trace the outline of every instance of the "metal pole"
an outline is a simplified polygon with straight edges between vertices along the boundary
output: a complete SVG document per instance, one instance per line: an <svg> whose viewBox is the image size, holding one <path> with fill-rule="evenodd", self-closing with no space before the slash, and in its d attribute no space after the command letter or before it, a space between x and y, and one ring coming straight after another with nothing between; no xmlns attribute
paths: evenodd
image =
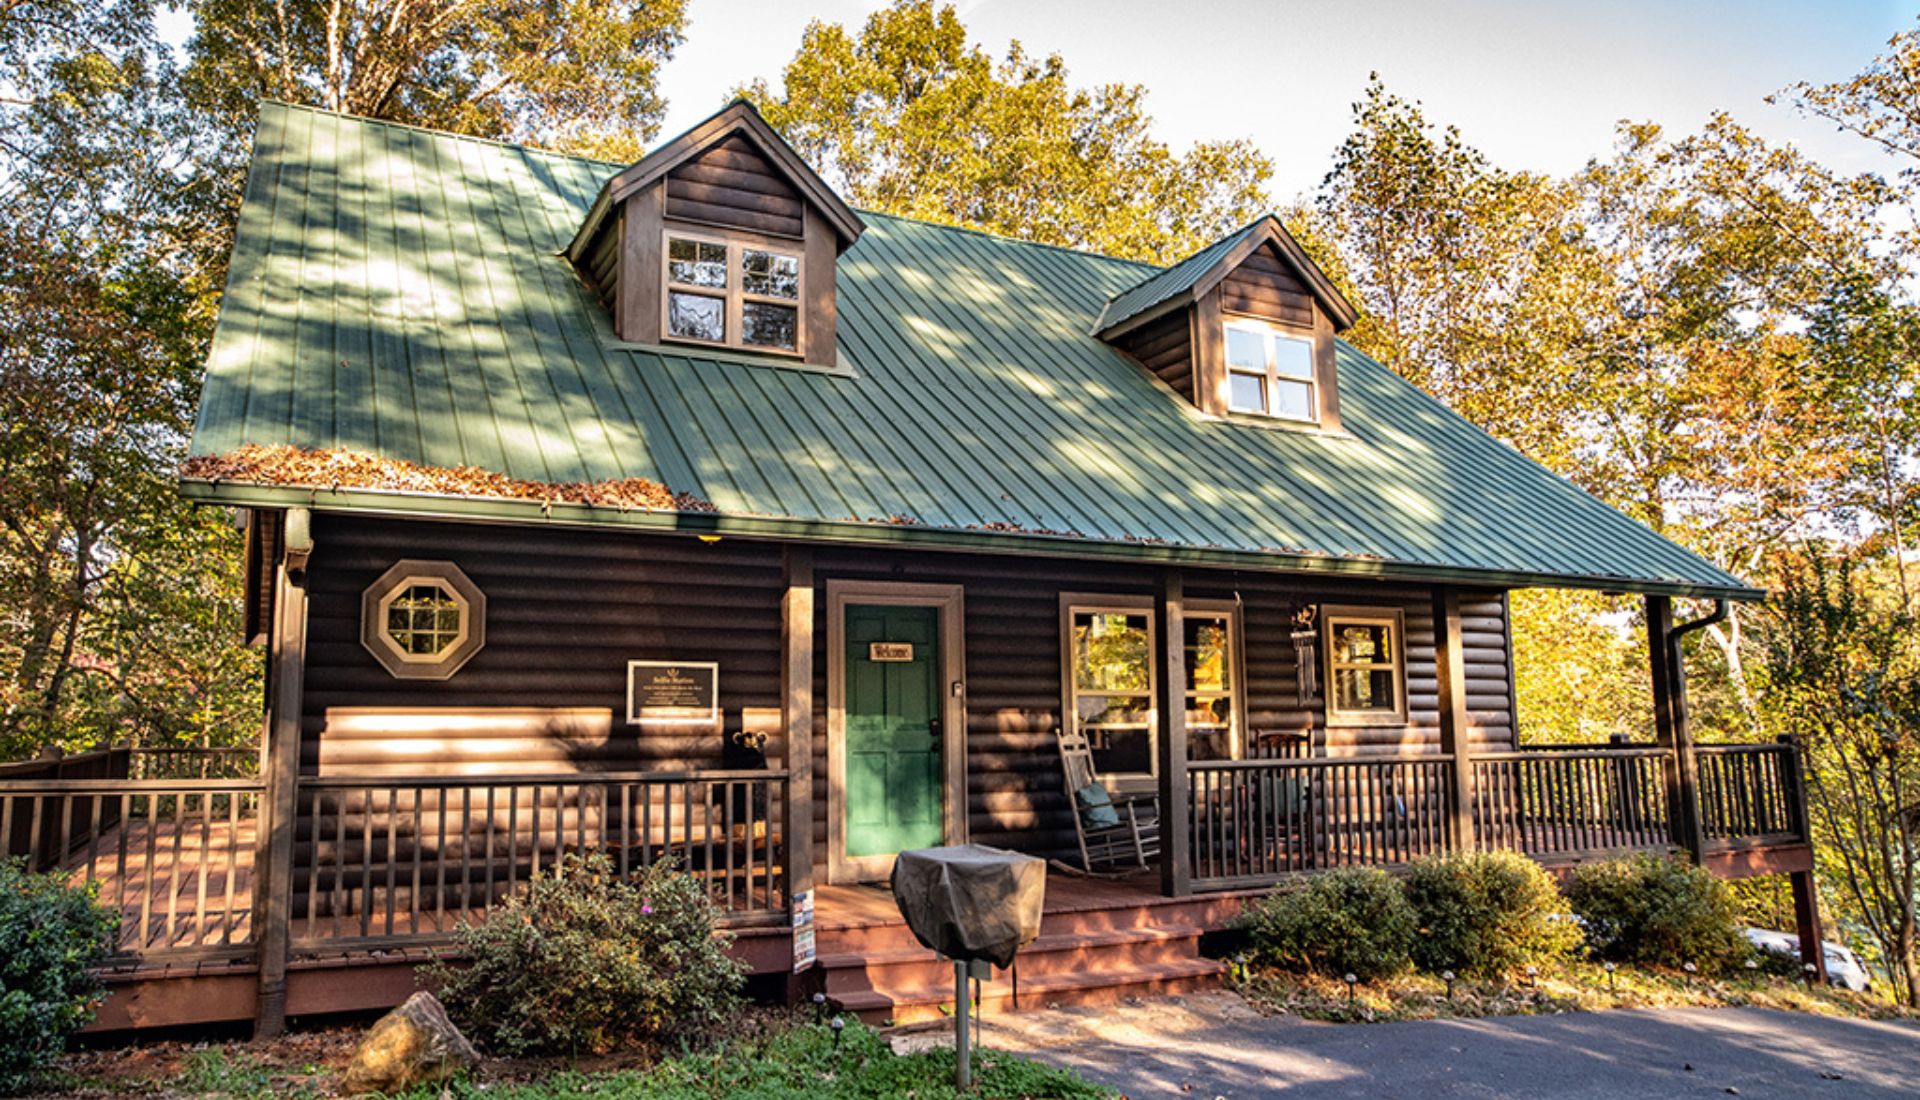
<svg viewBox="0 0 1920 1100"><path fill-rule="evenodd" d="M968 985L968 963L963 960L955 960L956 994L956 1088L961 1091L970 1090L971 1082L970 991Z"/></svg>

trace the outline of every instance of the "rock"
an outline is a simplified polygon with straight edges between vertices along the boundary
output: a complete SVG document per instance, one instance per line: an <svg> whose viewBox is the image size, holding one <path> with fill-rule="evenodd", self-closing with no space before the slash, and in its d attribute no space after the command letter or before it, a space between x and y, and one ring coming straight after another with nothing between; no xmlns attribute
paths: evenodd
<svg viewBox="0 0 1920 1100"><path fill-rule="evenodd" d="M477 1064L479 1058L473 1047L449 1019L442 1005L431 993L420 991L376 1022L357 1047L342 1082L347 1094L395 1093L424 1082L442 1082Z"/></svg>

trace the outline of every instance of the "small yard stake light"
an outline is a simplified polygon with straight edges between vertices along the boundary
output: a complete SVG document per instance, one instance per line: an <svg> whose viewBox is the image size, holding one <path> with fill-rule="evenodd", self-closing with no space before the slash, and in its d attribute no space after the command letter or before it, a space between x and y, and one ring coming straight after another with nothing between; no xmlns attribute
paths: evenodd
<svg viewBox="0 0 1920 1100"><path fill-rule="evenodd" d="M1349 996L1349 1004L1352 1005L1355 1001L1358 978L1354 973L1349 972L1344 975L1343 980L1347 985Z"/></svg>
<svg viewBox="0 0 1920 1100"><path fill-rule="evenodd" d="M833 1035L833 1043L836 1054L840 1045L845 1026L844 1018L835 1015L830 1024Z"/></svg>
<svg viewBox="0 0 1920 1100"><path fill-rule="evenodd" d="M812 995L811 999L816 1015L816 1019L824 1016L826 1011L827 1001L826 995L822 992L817 992Z"/></svg>
<svg viewBox="0 0 1920 1100"><path fill-rule="evenodd" d="M1530 965L1525 968L1528 981L1527 982L1529 989L1537 989L1537 984L1538 970L1537 966Z"/></svg>
<svg viewBox="0 0 1920 1100"><path fill-rule="evenodd" d="M1609 989L1610 994L1617 992L1616 983L1616 972L1617 968L1615 963L1609 961L1603 964L1603 968L1608 977Z"/></svg>
<svg viewBox="0 0 1920 1100"><path fill-rule="evenodd" d="M1447 997L1450 1002L1454 999L1454 990L1456 979L1455 973L1449 969L1442 972L1441 976L1447 987Z"/></svg>
<svg viewBox="0 0 1920 1100"><path fill-rule="evenodd" d="M1808 986L1811 988L1816 982L1817 968L1814 963L1809 962L1804 964L1802 969Z"/></svg>

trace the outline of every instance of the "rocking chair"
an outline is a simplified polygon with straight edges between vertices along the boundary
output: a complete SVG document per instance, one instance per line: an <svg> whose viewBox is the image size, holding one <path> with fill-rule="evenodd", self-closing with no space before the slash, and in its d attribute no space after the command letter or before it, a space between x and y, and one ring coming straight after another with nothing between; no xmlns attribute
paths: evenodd
<svg viewBox="0 0 1920 1100"><path fill-rule="evenodd" d="M1056 731L1067 795L1071 804L1082 866L1064 869L1089 874L1115 874L1145 868L1160 852L1157 794L1145 792L1113 793L1098 777L1087 738L1078 732Z"/></svg>

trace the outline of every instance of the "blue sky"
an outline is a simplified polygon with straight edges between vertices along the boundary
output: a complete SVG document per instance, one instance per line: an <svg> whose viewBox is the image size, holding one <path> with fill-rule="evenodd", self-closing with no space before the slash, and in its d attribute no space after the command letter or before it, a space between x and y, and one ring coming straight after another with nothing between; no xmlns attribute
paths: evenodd
<svg viewBox="0 0 1920 1100"><path fill-rule="evenodd" d="M1726 109L1773 141L1791 141L1837 169L1881 169L1887 162L1864 144L1763 101L1766 95L1796 80L1829 81L1850 77L1920 13L1914 7L1877 0L1745 0L1712 4L1693 0L1535 0L961 0L958 6L977 41L998 57L1016 37L1033 53L1061 52L1078 83L1133 82L1147 85L1160 137L1179 147L1204 138L1249 138L1275 161L1274 199L1283 201L1317 184L1350 122L1350 107L1375 69L1399 95L1422 100L1431 118L1459 126L1465 137L1503 167L1566 174L1608 149L1618 119L1653 120L1675 131L1693 130L1716 109ZM723 104L731 88L756 76L777 77L812 17L857 28L879 0L690 0L688 40L664 71L663 90L671 102L665 133L681 130ZM191 24L177 11L162 22L167 37L183 42Z"/></svg>

